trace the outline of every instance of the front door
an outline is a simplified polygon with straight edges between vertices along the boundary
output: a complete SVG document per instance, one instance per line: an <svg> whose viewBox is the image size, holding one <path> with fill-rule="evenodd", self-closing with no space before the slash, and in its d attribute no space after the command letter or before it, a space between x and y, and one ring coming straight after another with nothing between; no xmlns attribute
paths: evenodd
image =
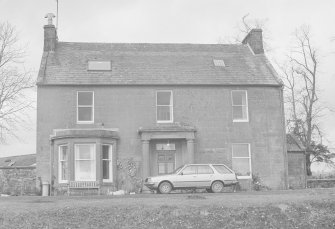
<svg viewBox="0 0 335 229"><path fill-rule="evenodd" d="M158 150L157 153L157 158L158 174L161 175L170 173L174 171L175 169L175 151L173 150Z"/></svg>

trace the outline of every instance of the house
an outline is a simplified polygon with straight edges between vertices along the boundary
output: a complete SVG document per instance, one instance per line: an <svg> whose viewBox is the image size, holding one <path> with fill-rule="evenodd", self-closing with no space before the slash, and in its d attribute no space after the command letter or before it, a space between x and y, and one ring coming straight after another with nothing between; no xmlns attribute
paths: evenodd
<svg viewBox="0 0 335 229"><path fill-rule="evenodd" d="M142 179L148 176L168 173L185 163L225 163L236 171L243 187L248 188L252 182L252 175L257 175L265 185L272 189L287 189L287 158L283 103L283 87L275 71L264 54L262 36L262 30L252 29L241 44L210 44L94 43L60 42L54 25L50 22L44 26L44 48L37 83L37 176L53 185L53 189L60 193L67 188L69 181L86 182L98 182L102 192L120 189L128 191L138 191L141 187Z"/></svg>

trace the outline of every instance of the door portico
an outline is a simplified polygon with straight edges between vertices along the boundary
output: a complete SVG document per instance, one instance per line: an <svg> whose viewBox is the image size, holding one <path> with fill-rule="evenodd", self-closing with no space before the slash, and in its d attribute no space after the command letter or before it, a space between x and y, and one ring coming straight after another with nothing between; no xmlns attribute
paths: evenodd
<svg viewBox="0 0 335 229"><path fill-rule="evenodd" d="M171 166L169 160L172 161L174 160L171 158L172 152L166 154L165 156L161 155L161 158L158 158L159 151L155 151L157 144L167 143L176 144L180 144L180 150L176 149L175 154L174 168L178 167L181 162L180 157L183 163L194 163L195 139L195 128L187 126L181 126L159 126L151 128L140 128L139 131L142 143L142 177L145 178L151 175L160 173L158 166L165 170L165 166ZM160 159L165 161L160 162L159 163ZM155 155L155 159L151 158ZM158 168L154 168L155 165ZM156 155L152 154L155 153Z"/></svg>

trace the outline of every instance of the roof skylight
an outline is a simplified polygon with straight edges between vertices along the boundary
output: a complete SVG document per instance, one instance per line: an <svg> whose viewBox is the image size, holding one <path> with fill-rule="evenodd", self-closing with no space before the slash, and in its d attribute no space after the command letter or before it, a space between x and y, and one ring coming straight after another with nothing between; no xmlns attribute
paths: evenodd
<svg viewBox="0 0 335 229"><path fill-rule="evenodd" d="M112 65L111 61L88 61L88 70L93 71L111 71L112 69Z"/></svg>
<svg viewBox="0 0 335 229"><path fill-rule="evenodd" d="M213 62L214 66L219 67L225 67L225 64L223 59L213 59Z"/></svg>

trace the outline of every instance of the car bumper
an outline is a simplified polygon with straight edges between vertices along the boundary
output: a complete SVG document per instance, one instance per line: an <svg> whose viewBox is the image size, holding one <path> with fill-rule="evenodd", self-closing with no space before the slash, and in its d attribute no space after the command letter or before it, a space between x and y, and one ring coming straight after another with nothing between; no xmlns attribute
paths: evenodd
<svg viewBox="0 0 335 229"><path fill-rule="evenodd" d="M144 185L150 189L153 190L158 188L158 184L153 182L145 182Z"/></svg>

